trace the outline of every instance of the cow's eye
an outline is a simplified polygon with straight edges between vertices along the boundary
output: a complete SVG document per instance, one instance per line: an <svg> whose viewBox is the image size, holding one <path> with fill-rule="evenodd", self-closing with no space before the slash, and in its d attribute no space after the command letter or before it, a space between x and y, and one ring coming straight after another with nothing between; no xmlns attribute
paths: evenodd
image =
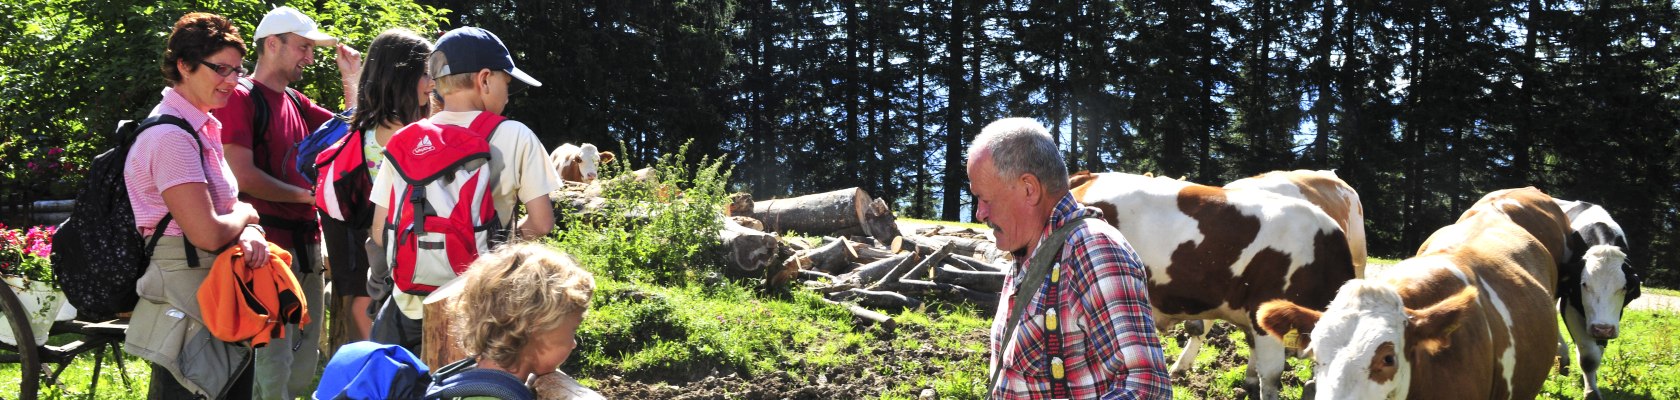
<svg viewBox="0 0 1680 400"><path fill-rule="evenodd" d="M1395 367L1395 360L1394 355L1385 355L1383 358L1383 367Z"/></svg>

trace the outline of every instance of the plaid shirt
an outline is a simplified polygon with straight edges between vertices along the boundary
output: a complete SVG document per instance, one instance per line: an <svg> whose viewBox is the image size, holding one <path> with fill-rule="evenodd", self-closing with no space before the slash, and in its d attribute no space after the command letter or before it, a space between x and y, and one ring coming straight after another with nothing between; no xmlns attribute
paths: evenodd
<svg viewBox="0 0 1680 400"><path fill-rule="evenodd" d="M1117 229L1095 220L1072 232L1065 244L1039 244L1037 251L1061 249L1057 264L1060 274L1057 314L1064 333L1061 348L1067 385L1072 398L1133 399L1171 399L1171 387L1148 301L1145 267ZM991 382L991 399L1047 399L1052 397L1051 358L1055 355L1049 354L1045 299L1051 280L1033 294L1012 342L1006 343L1002 336L1019 281L1024 279L1025 262L1031 257L1018 257L1005 282L1005 289L991 331L992 366L1002 361L1001 382ZM1081 206L1066 194L1058 203L1040 240L1053 229L1088 216L1101 216L1098 210Z"/></svg>

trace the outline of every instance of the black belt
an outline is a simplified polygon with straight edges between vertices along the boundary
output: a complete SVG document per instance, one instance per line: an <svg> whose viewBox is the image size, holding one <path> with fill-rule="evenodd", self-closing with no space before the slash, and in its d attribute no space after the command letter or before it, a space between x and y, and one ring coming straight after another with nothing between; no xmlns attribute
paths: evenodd
<svg viewBox="0 0 1680 400"><path fill-rule="evenodd" d="M264 215L260 217L259 224L266 229L276 229L290 232L295 252L292 265L294 273L305 274L316 272L308 255L311 244L310 234L318 229L318 223L314 221L287 219Z"/></svg>

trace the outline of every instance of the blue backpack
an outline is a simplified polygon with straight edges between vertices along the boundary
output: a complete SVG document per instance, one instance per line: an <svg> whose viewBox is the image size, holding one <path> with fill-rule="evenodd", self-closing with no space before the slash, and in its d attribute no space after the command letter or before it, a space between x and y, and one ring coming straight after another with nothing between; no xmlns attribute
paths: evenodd
<svg viewBox="0 0 1680 400"><path fill-rule="evenodd" d="M470 357L455 362L438 369L432 384L426 391L424 400L439 400L478 397L488 397L503 400L534 400L534 393L518 378L506 372L494 370L476 368L476 361Z"/></svg>
<svg viewBox="0 0 1680 400"><path fill-rule="evenodd" d="M325 367L318 386L313 396L315 400L342 399L417 399L422 397L432 380L427 366L412 353L401 346L381 344L369 341L360 341L345 345L336 351Z"/></svg>
<svg viewBox="0 0 1680 400"><path fill-rule="evenodd" d="M355 112L353 107L338 114L307 135L295 147L296 161L295 166L311 185L315 184L318 178L317 161L318 155L338 142L348 135L351 115Z"/></svg>

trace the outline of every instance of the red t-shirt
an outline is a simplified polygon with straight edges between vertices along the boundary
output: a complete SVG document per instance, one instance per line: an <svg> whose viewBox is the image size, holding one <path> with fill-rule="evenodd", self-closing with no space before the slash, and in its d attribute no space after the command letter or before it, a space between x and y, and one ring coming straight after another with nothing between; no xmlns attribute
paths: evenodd
<svg viewBox="0 0 1680 400"><path fill-rule="evenodd" d="M254 162L258 168L281 181L302 188L310 188L308 182L296 168L296 145L310 132L332 117L333 112L321 107L298 92L298 97L304 106L301 111L285 94L265 86L260 82L253 81L269 107L269 125L264 134L265 146L253 146L254 103L247 90L240 85L229 98L227 105L211 112L223 123L222 137L224 145L236 145L252 149ZM259 199L242 192L238 199L252 204L258 213L268 219L277 218L308 226L310 241L320 240L316 213L311 203L277 203ZM295 249L291 231L271 224L264 224L268 240L288 249Z"/></svg>

